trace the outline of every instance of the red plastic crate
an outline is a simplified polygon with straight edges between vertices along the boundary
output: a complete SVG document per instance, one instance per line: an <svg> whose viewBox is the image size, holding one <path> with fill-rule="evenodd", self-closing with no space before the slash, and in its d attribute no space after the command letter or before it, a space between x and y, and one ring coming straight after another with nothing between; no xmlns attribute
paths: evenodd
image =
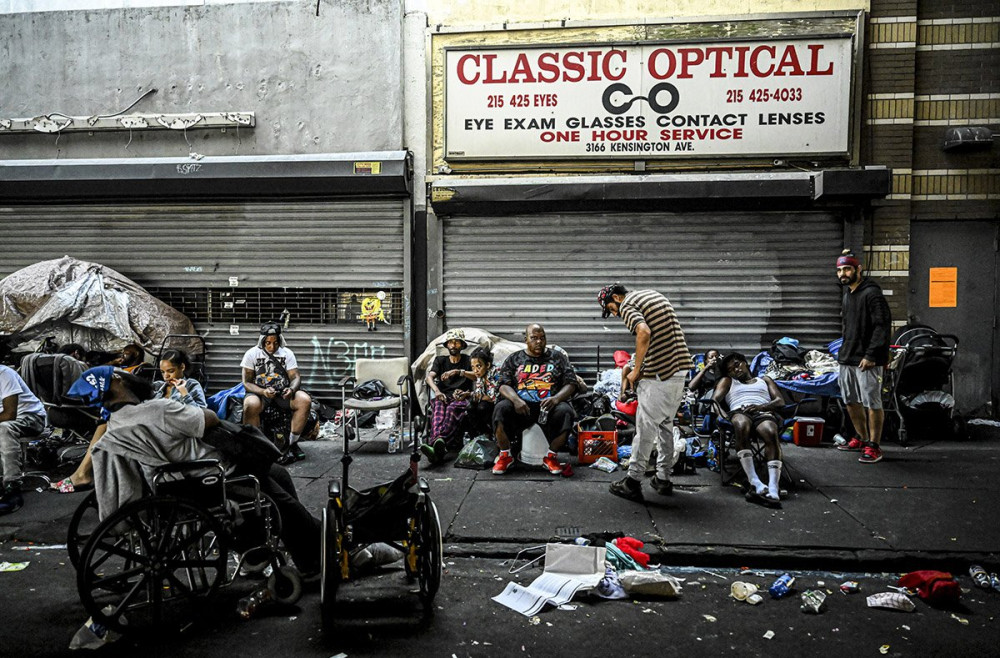
<svg viewBox="0 0 1000 658"><path fill-rule="evenodd" d="M617 431L585 431L578 434L578 463L583 464L593 463L603 456L617 462Z"/></svg>

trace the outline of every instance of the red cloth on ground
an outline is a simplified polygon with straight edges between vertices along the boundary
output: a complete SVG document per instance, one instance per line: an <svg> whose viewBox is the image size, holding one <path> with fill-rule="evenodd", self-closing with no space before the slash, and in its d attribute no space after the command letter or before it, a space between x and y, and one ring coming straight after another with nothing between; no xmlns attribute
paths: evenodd
<svg viewBox="0 0 1000 658"><path fill-rule="evenodd" d="M614 540L613 542L616 547L634 560L644 568L646 568L650 560L650 555L639 550L644 546L644 542L632 537L621 537Z"/></svg>
<svg viewBox="0 0 1000 658"><path fill-rule="evenodd" d="M953 604L958 602L961 592L960 586L951 573L931 570L922 570L906 574L899 579L898 585L910 589L916 589L918 596L929 603L944 604Z"/></svg>

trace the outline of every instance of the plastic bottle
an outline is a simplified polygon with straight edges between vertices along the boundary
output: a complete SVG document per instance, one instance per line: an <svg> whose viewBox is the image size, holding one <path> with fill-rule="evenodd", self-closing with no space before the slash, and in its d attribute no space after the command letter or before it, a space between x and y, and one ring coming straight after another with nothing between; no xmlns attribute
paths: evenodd
<svg viewBox="0 0 1000 658"><path fill-rule="evenodd" d="M539 413L537 423L539 425L543 425L547 422L549 413L548 410L543 408Z"/></svg>
<svg viewBox="0 0 1000 658"><path fill-rule="evenodd" d="M835 445L847 445L848 441L842 434L838 433L834 435L833 440Z"/></svg>
<svg viewBox="0 0 1000 658"><path fill-rule="evenodd" d="M260 608L273 600L273 596L271 591L266 585L250 595L239 600L237 607L238 614L244 619L250 619Z"/></svg>
<svg viewBox="0 0 1000 658"><path fill-rule="evenodd" d="M769 592L772 598L779 599L787 596L790 592L794 584L795 578L788 573L784 573L769 587Z"/></svg>
<svg viewBox="0 0 1000 658"><path fill-rule="evenodd" d="M389 432L388 441L388 453L394 453L398 451L399 445L399 435L397 430L393 430Z"/></svg>

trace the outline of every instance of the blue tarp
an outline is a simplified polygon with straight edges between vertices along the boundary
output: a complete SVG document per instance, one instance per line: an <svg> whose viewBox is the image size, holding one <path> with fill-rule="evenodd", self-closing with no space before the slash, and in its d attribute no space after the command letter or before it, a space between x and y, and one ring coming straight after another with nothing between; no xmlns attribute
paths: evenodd
<svg viewBox="0 0 1000 658"><path fill-rule="evenodd" d="M226 415L227 403L230 398L237 398L242 399L245 395L245 390L242 382L235 386L212 395L206 399L208 408L215 412L221 418L225 419Z"/></svg>
<svg viewBox="0 0 1000 658"><path fill-rule="evenodd" d="M808 379L774 380L778 386L785 389L805 394L833 397L840 397L839 385L837 372L808 377ZM767 351L761 351L753 359L750 365L750 369L754 376L761 376L773 360Z"/></svg>

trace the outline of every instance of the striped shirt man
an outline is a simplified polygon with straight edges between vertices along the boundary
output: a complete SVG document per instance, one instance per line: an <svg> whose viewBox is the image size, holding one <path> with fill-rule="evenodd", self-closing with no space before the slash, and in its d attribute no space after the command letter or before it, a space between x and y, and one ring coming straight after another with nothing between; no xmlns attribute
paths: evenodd
<svg viewBox="0 0 1000 658"><path fill-rule="evenodd" d="M654 290L640 290L627 293L619 307L619 314L630 332L634 335L640 323L645 322L650 331L650 343L641 366L641 376L646 377L659 377L662 381L680 371L686 371L694 367L686 342L684 334L671 304L665 296Z"/></svg>

